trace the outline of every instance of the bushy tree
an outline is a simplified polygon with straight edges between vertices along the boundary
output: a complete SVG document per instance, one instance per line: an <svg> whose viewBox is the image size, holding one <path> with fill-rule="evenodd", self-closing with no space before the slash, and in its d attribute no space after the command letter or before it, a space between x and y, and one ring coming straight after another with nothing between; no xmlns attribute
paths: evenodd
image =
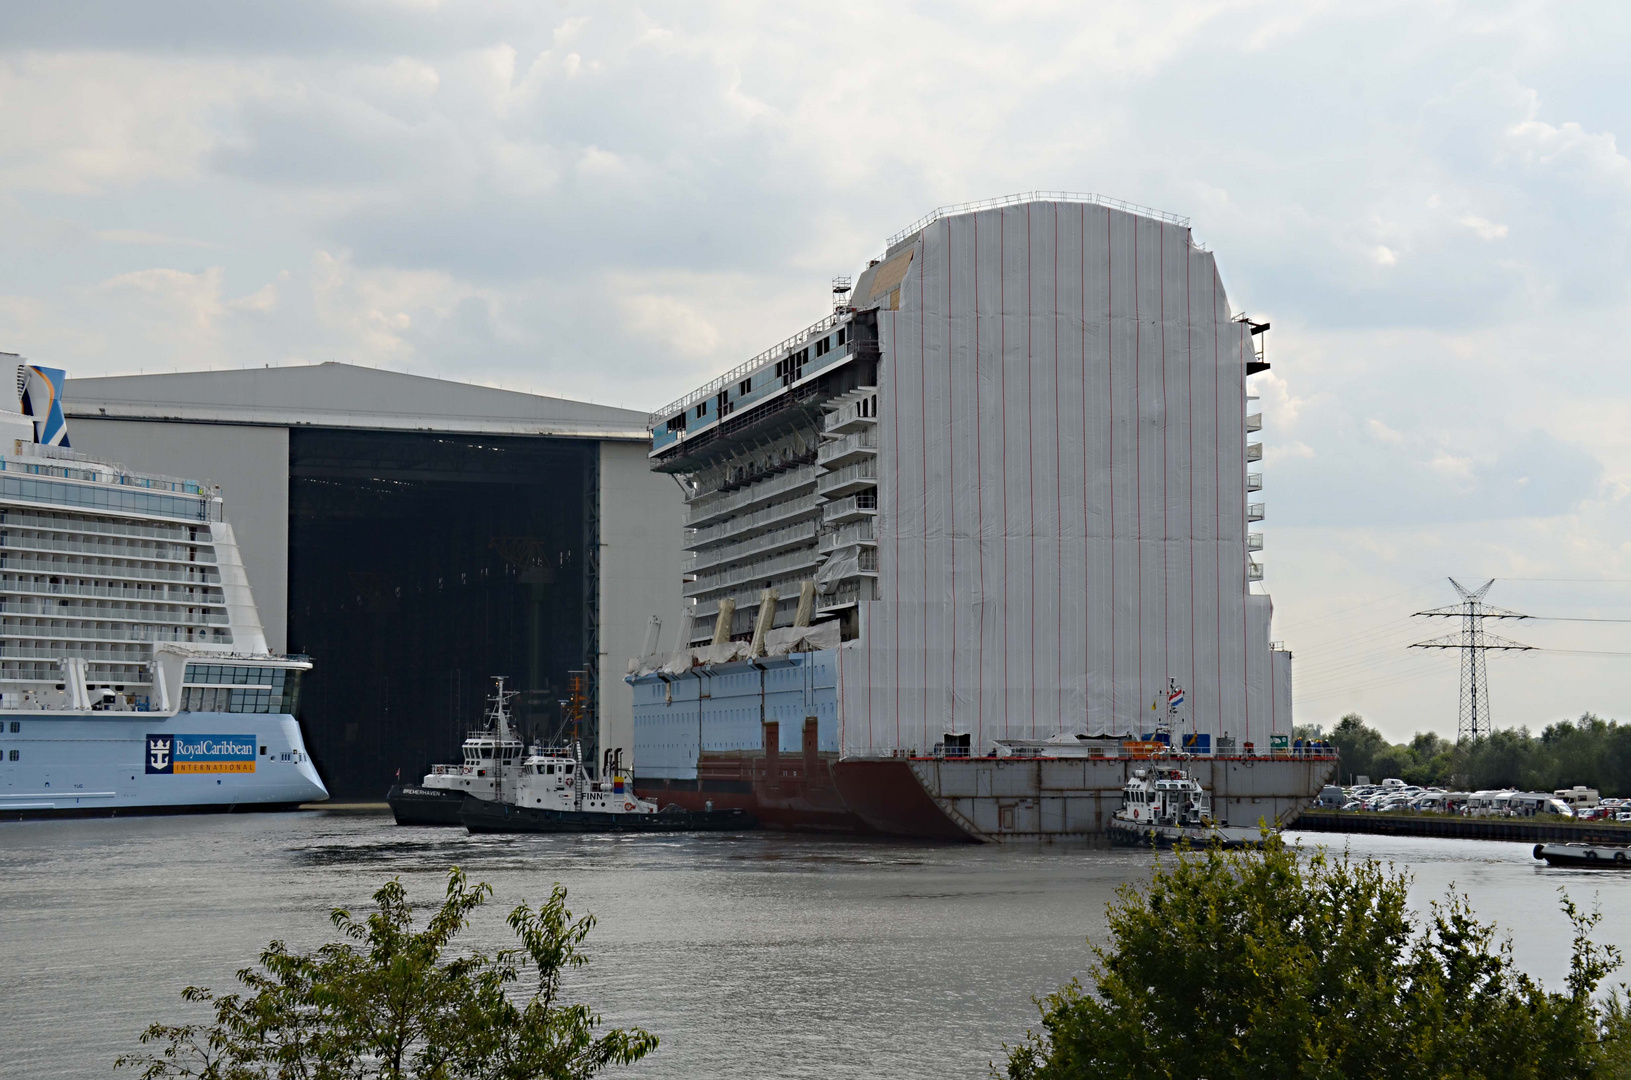
<svg viewBox="0 0 1631 1080"><path fill-rule="evenodd" d="M452 954L455 939L492 893L487 883L471 885L462 870L451 870L443 903L419 929L401 882L393 878L374 894L375 910L360 920L344 909L333 909L330 920L344 938L303 955L274 940L261 954L259 966L237 972L245 992L219 996L204 988L188 987L184 999L212 1007L214 1020L209 1024L151 1025L139 1039L150 1050L120 1057L115 1066L137 1069L144 1080L178 1077L223 1080L519 1080L592 1077L609 1065L634 1063L657 1047L657 1037L638 1028L595 1033L601 1019L586 1005L561 1001L562 975L587 963L579 948L594 923L592 915L574 919L559 884L539 909L520 904L507 919L520 945L490 953ZM524 979L530 992L518 994Z"/></svg>
<svg viewBox="0 0 1631 1080"><path fill-rule="evenodd" d="M1594 1000L1594 991L1621 962L1617 951L1589 940L1597 918L1562 900L1575 931L1570 973L1562 990L1549 991L1514 966L1509 945L1476 918L1463 897L1452 894L1416 926L1406 905L1408 879L1370 860L1356 862L1318 852L1305 859L1276 841L1246 852L1182 853L1159 864L1149 887L1124 886L1109 909L1110 941L1094 948L1088 989L1076 980L1040 1002L1042 1027L1008 1050L1005 1074L1012 1080L1123 1080L1128 1077L1264 1080L1367 1078L1410 1080L1560 1080L1631 1075L1625 999Z"/></svg>
<svg viewBox="0 0 1631 1080"><path fill-rule="evenodd" d="M1328 739L1340 753L1340 768L1344 779L1350 782L1358 775L1370 775L1373 759L1389 745L1382 735L1365 724L1361 716L1355 713L1349 713L1341 718L1329 734Z"/></svg>

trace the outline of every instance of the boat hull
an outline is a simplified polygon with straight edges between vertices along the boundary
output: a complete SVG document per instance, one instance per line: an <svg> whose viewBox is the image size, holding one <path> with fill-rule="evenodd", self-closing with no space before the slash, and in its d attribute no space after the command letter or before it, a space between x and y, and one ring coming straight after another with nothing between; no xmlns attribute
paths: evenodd
<svg viewBox="0 0 1631 1080"><path fill-rule="evenodd" d="M1262 831L1236 827L1191 827L1143 824L1113 817L1107 831L1111 846L1157 848L1170 848L1181 846L1201 849L1216 845L1225 848L1242 848L1262 840Z"/></svg>
<svg viewBox="0 0 1631 1080"><path fill-rule="evenodd" d="M284 808L327 799L328 793L307 753L297 720L285 714L183 712L176 714L108 713L7 714L0 736L0 818L116 815ZM166 757L155 767L149 748L179 739L251 747L246 753L227 753L218 760L172 761Z"/></svg>
<svg viewBox="0 0 1631 1080"><path fill-rule="evenodd" d="M736 809L697 812L629 813L559 810L469 799L461 809L460 820L471 833L544 833L567 834L598 833L666 833L708 831L739 831L757 828L757 821L744 810Z"/></svg>
<svg viewBox="0 0 1631 1080"><path fill-rule="evenodd" d="M1574 843L1542 843L1534 846L1534 858L1542 859L1550 866L1562 866L1587 869L1624 870L1631 869L1631 850L1624 846Z"/></svg>
<svg viewBox="0 0 1631 1080"><path fill-rule="evenodd" d="M460 812L465 802L473 798L464 793L413 785L397 784L389 789L386 800L398 825L461 827Z"/></svg>

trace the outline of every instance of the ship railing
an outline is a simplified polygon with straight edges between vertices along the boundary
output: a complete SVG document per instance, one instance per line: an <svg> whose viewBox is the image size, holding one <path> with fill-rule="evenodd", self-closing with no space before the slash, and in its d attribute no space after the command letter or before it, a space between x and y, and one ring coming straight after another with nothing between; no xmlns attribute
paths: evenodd
<svg viewBox="0 0 1631 1080"><path fill-rule="evenodd" d="M766 364L779 359L814 336L830 330L849 319L848 312L835 312L767 349L654 413L648 417L648 425L653 431L671 416L682 413L697 403L713 397L717 391L734 385L747 375Z"/></svg>
<svg viewBox="0 0 1631 1080"><path fill-rule="evenodd" d="M35 512L19 509L8 512L7 524L19 528L79 534L93 534L184 544L210 544L214 542L208 529L178 525L147 525L125 520L103 522L76 518L69 518L47 512ZM197 532L197 536L190 535L189 528Z"/></svg>
<svg viewBox="0 0 1631 1080"><path fill-rule="evenodd" d="M22 616L45 616L56 620L73 619L83 621L155 624L166 626L225 626L230 624L229 616L224 610L199 613L188 616L174 612L121 608L84 608L64 606L61 602L20 600L0 592L0 613ZM206 606L193 602L194 607Z"/></svg>
<svg viewBox="0 0 1631 1080"><path fill-rule="evenodd" d="M780 498L803 487L815 484L821 472L816 465L804 465L728 493L723 493L713 490L701 493L688 500L686 526L696 528L705 522L726 514L731 514L764 501Z"/></svg>
<svg viewBox="0 0 1631 1080"><path fill-rule="evenodd" d="M57 540L43 537L20 536L13 534L0 539L0 546L12 550L35 550L55 552L107 555L122 558L149 561L215 565L215 555L206 547L171 552L172 545L136 540L129 544L105 543ZM186 546L179 543L173 547L180 548Z"/></svg>
<svg viewBox="0 0 1631 1080"><path fill-rule="evenodd" d="M169 585L141 590L134 587L88 586L59 583L55 584L41 584L24 580L0 582L0 589L9 595L50 596L121 599L150 604L159 604L213 607L224 607L224 598L173 591ZM205 581L193 581L188 584L196 588L219 588L218 584ZM1 569L19 569L12 564L0 564Z"/></svg>
<svg viewBox="0 0 1631 1080"><path fill-rule="evenodd" d="M219 571L213 566L199 565L197 573L173 572L149 568L113 567L92 563L66 561L60 557L50 558L31 558L25 555L10 556L11 554L0 555L0 568L59 576L80 572L93 577L116 577L127 580L178 582L199 586L221 586Z"/></svg>

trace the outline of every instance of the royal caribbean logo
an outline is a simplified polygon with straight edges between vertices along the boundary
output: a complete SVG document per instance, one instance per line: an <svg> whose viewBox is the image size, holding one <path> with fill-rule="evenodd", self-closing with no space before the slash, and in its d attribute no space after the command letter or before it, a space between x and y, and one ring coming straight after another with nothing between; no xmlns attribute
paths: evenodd
<svg viewBox="0 0 1631 1080"><path fill-rule="evenodd" d="M190 734L148 734L145 766L147 774L218 773L255 773L256 741L252 734L230 735Z"/></svg>

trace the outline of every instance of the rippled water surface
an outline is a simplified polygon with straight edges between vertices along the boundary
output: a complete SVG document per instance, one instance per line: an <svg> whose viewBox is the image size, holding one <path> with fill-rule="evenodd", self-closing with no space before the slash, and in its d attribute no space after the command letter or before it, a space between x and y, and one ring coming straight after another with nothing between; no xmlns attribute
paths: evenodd
<svg viewBox="0 0 1631 1080"><path fill-rule="evenodd" d="M496 900L467 933L473 944L506 941L501 914L518 901L544 898L555 880L569 886L571 907L600 919L574 990L615 1024L639 1024L661 1036L660 1050L626 1075L644 1077L977 1077L1036 1016L1030 1000L1086 968L1085 937L1103 932L1103 907L1121 882L1147 877L1150 855L1125 851L932 846L777 835L603 838L471 837L458 830L398 828L383 814L311 813L0 823L0 1076L103 1077L149 1021L184 1017L176 994L189 982L224 988L273 936L307 947L327 939L329 906L362 906L381 881L399 874L419 901L439 898L447 867L458 864L495 887ZM1415 874L1418 903L1439 896L1451 882L1470 894L1479 912L1513 930L1518 962L1553 983L1566 969L1569 931L1555 904L1558 885L1605 912L1602 938L1631 949L1631 878L1542 869L1519 844L1293 834L1303 844L1330 843L1395 861Z"/></svg>

